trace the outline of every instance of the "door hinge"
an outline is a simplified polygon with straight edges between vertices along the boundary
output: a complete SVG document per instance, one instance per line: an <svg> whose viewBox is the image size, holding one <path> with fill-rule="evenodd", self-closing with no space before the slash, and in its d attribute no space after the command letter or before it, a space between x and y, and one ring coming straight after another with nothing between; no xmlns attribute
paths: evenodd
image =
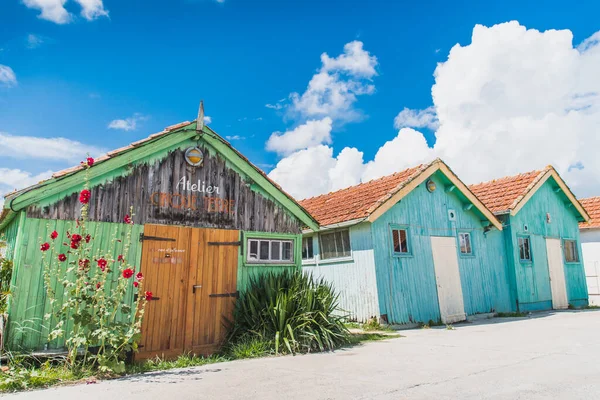
<svg viewBox="0 0 600 400"><path fill-rule="evenodd" d="M212 294L209 295L209 297L230 297L239 298L239 291L235 291L237 292L230 293Z"/></svg>
<svg viewBox="0 0 600 400"><path fill-rule="evenodd" d="M208 245L211 246L241 246L243 242L239 241L235 241L233 242L208 242Z"/></svg>
<svg viewBox="0 0 600 400"><path fill-rule="evenodd" d="M147 241L145 240L158 241L169 241L176 242L176 239L172 238L168 238L152 236L148 236L143 233L141 233L139 239L140 242Z"/></svg>

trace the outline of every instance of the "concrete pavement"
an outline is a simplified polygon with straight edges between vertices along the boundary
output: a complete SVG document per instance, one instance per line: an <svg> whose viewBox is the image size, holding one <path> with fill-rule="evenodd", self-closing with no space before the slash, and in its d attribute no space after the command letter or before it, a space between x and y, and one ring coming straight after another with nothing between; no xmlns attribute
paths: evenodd
<svg viewBox="0 0 600 400"><path fill-rule="evenodd" d="M209 365L202 367L147 374L89 385L78 385L5 396L10 399L42 399L46 400L95 399L282 399L541 399L600 399L600 310L535 314L532 318L514 320L498 318L491 320L455 325L454 330L442 328L412 330L400 332L406 337L371 343L334 353L268 358Z"/></svg>

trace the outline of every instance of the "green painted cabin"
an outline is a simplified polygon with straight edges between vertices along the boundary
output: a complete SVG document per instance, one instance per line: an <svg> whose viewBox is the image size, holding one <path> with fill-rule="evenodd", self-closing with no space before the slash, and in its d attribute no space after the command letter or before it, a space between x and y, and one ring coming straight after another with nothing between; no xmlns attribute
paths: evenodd
<svg viewBox="0 0 600 400"><path fill-rule="evenodd" d="M303 227L318 228L316 221L295 201L221 137L209 128L187 122L170 127L159 133L100 157L88 171L91 193L89 214L94 250L107 248L112 240L119 239L114 256L121 253L126 237L131 237L130 259L145 273L145 290L150 290L158 300L148 303L142 331L142 356L171 355L186 352L209 353L217 347L224 332L223 319L231 312L234 299L239 291L243 291L251 277L265 272L301 268L301 233ZM85 181L85 170L79 166L54 174L52 178L29 188L7 195L0 218L0 232L7 240L7 257L14 262L5 344L8 349L18 351L62 348L65 339L48 342L48 332L57 322L43 318L50 311L43 277L40 244L46 241L53 230L60 232L73 231L81 209L78 197ZM133 225L122 223L133 208ZM53 279L50 284L60 292L60 283ZM126 299L133 303L133 293ZM66 252L66 247L57 251Z"/></svg>

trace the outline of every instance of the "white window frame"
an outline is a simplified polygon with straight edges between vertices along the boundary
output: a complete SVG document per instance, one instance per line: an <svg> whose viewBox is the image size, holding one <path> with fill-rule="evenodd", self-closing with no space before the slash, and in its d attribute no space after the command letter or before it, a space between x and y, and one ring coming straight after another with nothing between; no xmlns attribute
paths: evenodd
<svg viewBox="0 0 600 400"><path fill-rule="evenodd" d="M352 244L351 237L351 233L349 228L345 228L343 229L336 229L336 230L320 232L318 236L318 240L319 250L318 254L319 256L319 263L322 264L339 262L344 261L349 261L353 260ZM348 231L348 237L349 255L337 257L323 258L323 253L322 236L325 235L334 234L340 232Z"/></svg>
<svg viewBox="0 0 600 400"><path fill-rule="evenodd" d="M264 264L283 265L295 265L295 257L294 240L290 239L255 238L248 238L246 242L247 247L246 256L246 264L256 264L260 265ZM269 242L268 251L268 259L261 259L261 242ZM279 259L271 259L272 247L272 243L279 243ZM290 243L290 259L286 260L283 259L283 243ZM253 241L256 243L257 249L256 258L251 258L251 250Z"/></svg>

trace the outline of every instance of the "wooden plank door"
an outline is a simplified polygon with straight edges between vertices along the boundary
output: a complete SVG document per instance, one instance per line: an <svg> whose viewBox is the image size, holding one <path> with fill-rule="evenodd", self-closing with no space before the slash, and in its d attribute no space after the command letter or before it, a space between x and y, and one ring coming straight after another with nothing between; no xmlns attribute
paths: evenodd
<svg viewBox="0 0 600 400"><path fill-rule="evenodd" d="M436 237L432 236L431 241L438 296L441 318L443 323L448 324L464 320L467 318L464 310L464 302L458 260L456 238L452 237Z"/></svg>
<svg viewBox="0 0 600 400"><path fill-rule="evenodd" d="M141 271L144 275L144 291L151 291L155 299L147 303L141 331L142 336L140 351L135 357L142 359L158 356L165 357L172 357L183 353L185 349L185 340L187 287L190 262L190 248L191 228L173 226L151 225L145 225L143 242Z"/></svg>
<svg viewBox="0 0 600 400"><path fill-rule="evenodd" d="M568 299L566 287L565 274L563 260L563 253L560 239L556 239L546 238L546 244L550 281L553 309L568 309Z"/></svg>
<svg viewBox="0 0 600 400"><path fill-rule="evenodd" d="M240 238L239 231L235 230L203 229L193 229L191 243L191 265L189 285L187 289L188 297L186 336L186 350L196 354L209 354L217 350L222 343L226 330L224 322L232 319L234 302L237 296L237 278L238 256L240 249Z"/></svg>

